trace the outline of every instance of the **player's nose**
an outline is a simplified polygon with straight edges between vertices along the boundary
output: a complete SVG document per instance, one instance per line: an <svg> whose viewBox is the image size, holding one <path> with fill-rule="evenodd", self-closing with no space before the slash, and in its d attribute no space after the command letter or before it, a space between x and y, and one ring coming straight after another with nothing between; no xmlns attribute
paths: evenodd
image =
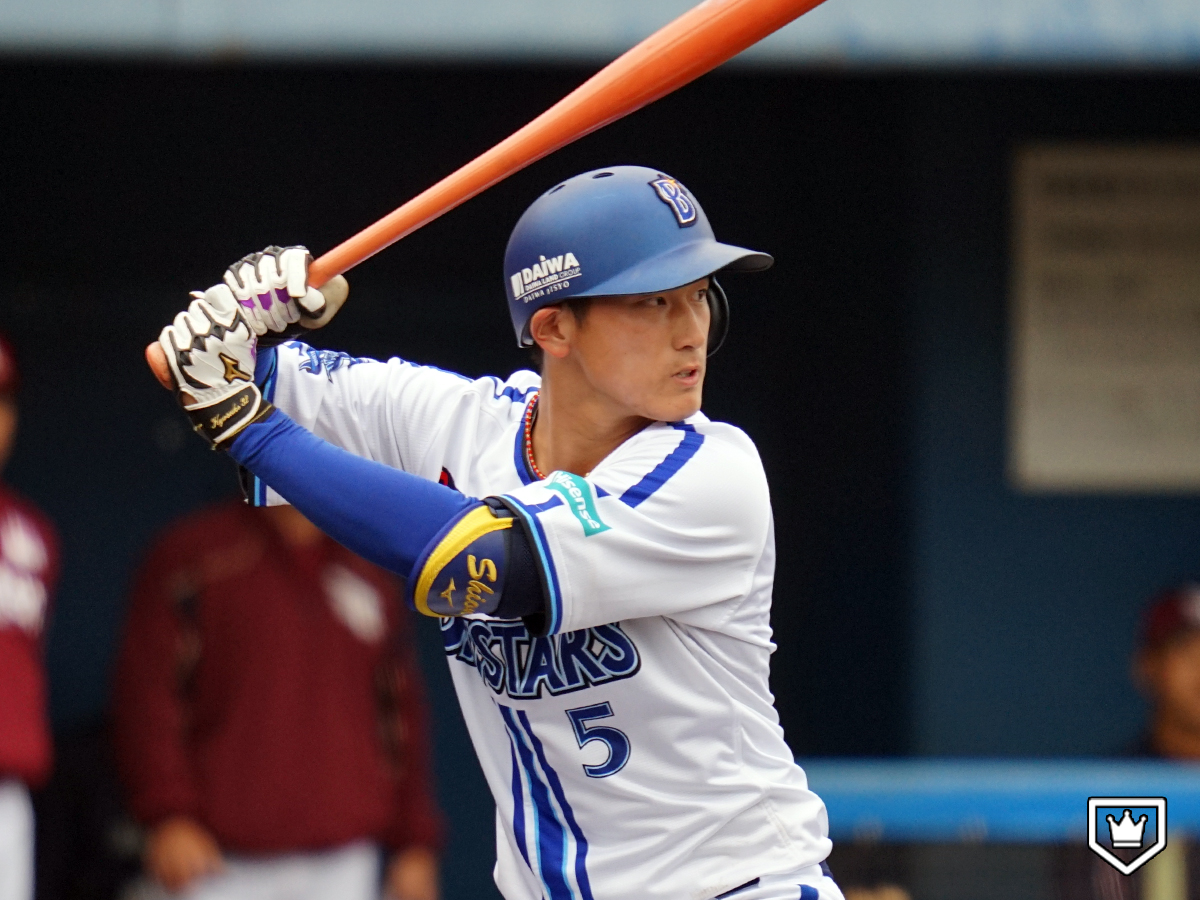
<svg viewBox="0 0 1200 900"><path fill-rule="evenodd" d="M671 317L673 344L675 349L680 350L702 349L706 344L709 328L710 310L707 302L693 302L687 298L674 298Z"/></svg>

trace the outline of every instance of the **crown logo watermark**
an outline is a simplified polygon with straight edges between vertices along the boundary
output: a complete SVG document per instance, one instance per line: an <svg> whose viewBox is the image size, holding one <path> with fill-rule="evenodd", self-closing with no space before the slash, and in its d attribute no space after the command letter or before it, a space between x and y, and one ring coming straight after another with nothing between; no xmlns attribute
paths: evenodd
<svg viewBox="0 0 1200 900"><path fill-rule="evenodd" d="M1093 797L1088 800L1088 844L1093 851L1122 874L1130 875L1163 850L1167 844L1166 799L1161 797Z"/></svg>
<svg viewBox="0 0 1200 900"><path fill-rule="evenodd" d="M1143 843L1145 826L1148 820L1148 814L1143 814L1135 823L1131 810L1127 808L1124 811L1122 819L1118 822L1111 813L1105 817L1109 827L1112 846L1116 848L1141 848Z"/></svg>

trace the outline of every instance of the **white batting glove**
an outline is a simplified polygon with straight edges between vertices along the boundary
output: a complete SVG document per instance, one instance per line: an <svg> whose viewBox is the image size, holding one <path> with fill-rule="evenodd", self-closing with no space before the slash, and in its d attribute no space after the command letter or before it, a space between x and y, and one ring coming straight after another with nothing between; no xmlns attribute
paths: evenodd
<svg viewBox="0 0 1200 900"><path fill-rule="evenodd" d="M313 258L304 246L283 247L270 246L263 251L245 256L226 270L222 283L209 288L203 295L215 309L239 308L263 347L275 345L303 333L304 330L322 327L338 312L348 293L348 285L343 277L337 276L319 290L308 285L308 268Z"/></svg>
<svg viewBox="0 0 1200 900"><path fill-rule="evenodd" d="M248 424L269 414L273 408L262 396L254 381L256 338L239 306L229 309L215 308L203 295L193 294L196 299L161 332L159 339L176 386L177 397L193 423L193 428L215 448L226 446Z"/></svg>

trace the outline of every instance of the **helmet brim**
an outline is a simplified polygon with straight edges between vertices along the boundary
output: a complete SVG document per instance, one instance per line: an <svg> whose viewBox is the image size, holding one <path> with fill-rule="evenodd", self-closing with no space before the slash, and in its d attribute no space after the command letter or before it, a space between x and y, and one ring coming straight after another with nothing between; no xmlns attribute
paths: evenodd
<svg viewBox="0 0 1200 900"><path fill-rule="evenodd" d="M641 261L636 265L575 296L594 297L639 294L670 290L722 271L739 271L750 272L766 270L774 263L773 257L765 253L706 239L677 246L661 254Z"/></svg>

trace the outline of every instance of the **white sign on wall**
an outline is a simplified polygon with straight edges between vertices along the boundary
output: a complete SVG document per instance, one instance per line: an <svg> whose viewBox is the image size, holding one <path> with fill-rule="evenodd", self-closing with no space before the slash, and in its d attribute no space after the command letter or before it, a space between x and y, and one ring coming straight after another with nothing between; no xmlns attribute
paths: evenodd
<svg viewBox="0 0 1200 900"><path fill-rule="evenodd" d="M1012 273L1009 437L1009 474L1019 487L1032 491L1192 492L1200 489L1200 146L1150 145L1114 146L1069 144L1028 147L1017 156L1014 172L1014 252Z"/></svg>

